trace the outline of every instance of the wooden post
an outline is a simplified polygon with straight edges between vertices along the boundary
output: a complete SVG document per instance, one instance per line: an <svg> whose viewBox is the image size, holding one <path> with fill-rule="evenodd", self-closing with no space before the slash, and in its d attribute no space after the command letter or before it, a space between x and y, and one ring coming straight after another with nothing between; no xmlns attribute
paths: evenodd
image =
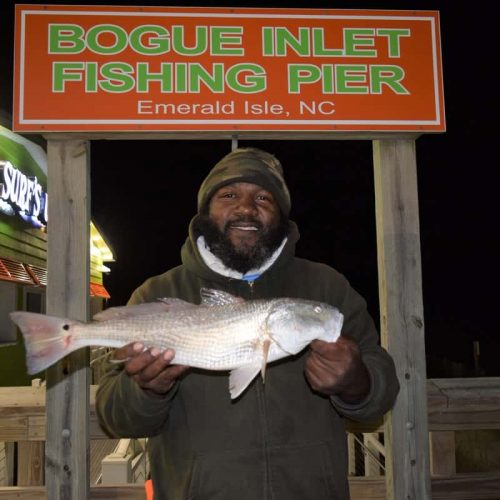
<svg viewBox="0 0 500 500"><path fill-rule="evenodd" d="M80 140L48 140L48 192L49 196L48 233L48 259L47 314L87 321L89 305L90 177L89 142ZM89 389L90 371L88 367L89 349L82 349L68 356L47 371L47 413L45 473L46 483L46 498L53 500L83 500L89 498Z"/></svg>
<svg viewBox="0 0 500 500"><path fill-rule="evenodd" d="M373 140L375 186L381 333L382 342L395 360L401 390L394 408L385 420L387 498L398 500L425 500L431 498L427 412L425 347L423 315L419 224L415 145L414 140Z"/></svg>
<svg viewBox="0 0 500 500"><path fill-rule="evenodd" d="M4 442L3 440L0 444L0 487L5 486L11 486L15 483L14 479L15 475L15 463L14 459L15 453L15 443L10 441Z"/></svg>
<svg viewBox="0 0 500 500"><path fill-rule="evenodd" d="M348 459L348 476L356 476L356 445L355 436L352 432L347 432Z"/></svg>
<svg viewBox="0 0 500 500"><path fill-rule="evenodd" d="M379 433L363 433L363 443L365 448L364 459L364 466L365 476L381 476L381 467L380 465L382 456L385 457L385 449L379 440Z"/></svg>

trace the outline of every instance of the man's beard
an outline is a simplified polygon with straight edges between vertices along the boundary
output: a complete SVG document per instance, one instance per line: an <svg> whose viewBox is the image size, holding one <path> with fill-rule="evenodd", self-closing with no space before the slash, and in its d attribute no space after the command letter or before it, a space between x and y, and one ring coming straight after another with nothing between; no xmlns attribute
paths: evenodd
<svg viewBox="0 0 500 500"><path fill-rule="evenodd" d="M235 270L244 274L252 269L257 269L263 265L273 254L287 235L288 231L288 218L281 216L277 226L265 230L260 222L250 217L243 216L228 222L221 232L217 226L207 215L199 215L195 222L194 229L195 236L203 235L206 243L212 253L220 259L226 267ZM255 245L240 245L240 247L235 247L229 237L229 226L238 222L253 223L262 233L260 238Z"/></svg>

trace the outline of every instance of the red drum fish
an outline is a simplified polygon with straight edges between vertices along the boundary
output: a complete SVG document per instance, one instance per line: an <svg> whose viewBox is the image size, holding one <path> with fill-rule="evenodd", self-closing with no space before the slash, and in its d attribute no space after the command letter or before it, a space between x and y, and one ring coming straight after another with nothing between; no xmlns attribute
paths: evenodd
<svg viewBox="0 0 500 500"><path fill-rule="evenodd" d="M18 311L10 313L10 317L22 332L26 348L28 374L39 373L73 351L86 346L98 346L119 347L134 341L139 341L149 348L154 346L162 350L170 348L175 351L174 363L209 370L229 370L229 392L233 399L241 394L260 371L264 378L266 364L299 353L313 340L318 339L333 343L339 337L344 317L335 307L321 302L290 298L280 298L261 300L246 300L218 290L201 289L201 305L196 305L177 298L164 298L155 302L106 309L93 317L94 321L87 323L40 314Z"/></svg>

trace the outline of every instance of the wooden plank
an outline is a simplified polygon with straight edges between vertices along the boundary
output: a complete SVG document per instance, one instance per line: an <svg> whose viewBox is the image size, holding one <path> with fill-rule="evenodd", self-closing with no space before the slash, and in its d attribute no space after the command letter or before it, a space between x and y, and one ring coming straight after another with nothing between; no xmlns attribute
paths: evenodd
<svg viewBox="0 0 500 500"><path fill-rule="evenodd" d="M427 383L429 428L436 431L495 429L500 429L500 378L496 377L484 378L431 379Z"/></svg>
<svg viewBox="0 0 500 500"><path fill-rule="evenodd" d="M90 500L145 500L145 495L144 486L141 484L129 484L131 485L109 486L94 486L90 487ZM44 487L0 487L0 499L13 500L17 499L22 500L45 500L49 498Z"/></svg>
<svg viewBox="0 0 500 500"><path fill-rule="evenodd" d="M382 477L349 477L350 499L353 500L386 500L386 490L385 479Z"/></svg>
<svg viewBox="0 0 500 500"><path fill-rule="evenodd" d="M432 410L435 406L439 408L446 404L446 408L460 407L464 409L469 408L470 411L474 411L478 408L491 406L492 403L498 403L500 396L498 393L499 377L484 377L482 378L473 378L429 379L428 396L429 394L429 409Z"/></svg>
<svg viewBox="0 0 500 500"><path fill-rule="evenodd" d="M456 460L455 437L455 431L438 431L429 433L431 475L451 475L456 473Z"/></svg>
<svg viewBox="0 0 500 500"><path fill-rule="evenodd" d="M431 499L427 413L426 374L421 273L415 142L410 140L373 141L375 189L380 309L382 343L394 358L401 389L393 411L387 416L385 428L386 447L387 499L422 500Z"/></svg>
<svg viewBox="0 0 500 500"><path fill-rule="evenodd" d="M18 238L14 238L10 235L5 235L0 232L0 245L2 248L2 257L9 258L18 261L44 267L47 257L46 244L43 240L27 239L24 241Z"/></svg>
<svg viewBox="0 0 500 500"><path fill-rule="evenodd" d="M42 416L36 415L28 417L28 429L27 433L28 437L28 440L39 441L44 441L46 434L46 419L45 415Z"/></svg>
<svg viewBox="0 0 500 500"><path fill-rule="evenodd" d="M45 398L46 392L43 386L36 387L32 386L23 386L21 387L0 387L0 417L14 415L18 416L39 414L44 416L45 410Z"/></svg>
<svg viewBox="0 0 500 500"><path fill-rule="evenodd" d="M348 475L353 477L356 473L356 445L355 434L348 432L347 435L348 462Z"/></svg>
<svg viewBox="0 0 500 500"><path fill-rule="evenodd" d="M500 473L495 472L491 473L478 473L462 474L440 477L433 477L431 481L432 489L432 499L435 500L443 499L448 500L468 500L493 499L498 500L500 497ZM349 480L351 500L386 500L386 488L384 478L364 477L350 477Z"/></svg>
<svg viewBox="0 0 500 500"><path fill-rule="evenodd" d="M48 261L47 314L87 321L89 312L90 206L90 163L88 142L77 140L49 140L48 145L48 194L49 198L48 251ZM89 496L89 394L88 390L90 378L89 361L89 348L75 352L47 370L47 421L45 473L47 497L54 500L85 499Z"/></svg>
<svg viewBox="0 0 500 500"><path fill-rule="evenodd" d="M445 499L452 500L498 499L500 490L500 473L475 473L473 474L459 474L455 476L432 478L432 496L433 500ZM103 486L91 486L90 491L90 500L145 500L144 487L141 483L116 486L109 485ZM349 477L351 500L386 500L386 490L384 478ZM48 498L44 487L0 487L0 499L12 500L16 499L29 500L44 500Z"/></svg>
<svg viewBox="0 0 500 500"><path fill-rule="evenodd" d="M463 473L452 476L432 478L432 496L433 500L437 500L441 499L448 500L480 500L491 499L498 500L500 497L500 472L494 472L490 473Z"/></svg>
<svg viewBox="0 0 500 500"><path fill-rule="evenodd" d="M0 387L0 441L44 441L46 436L46 419L45 415L46 393L45 387ZM92 439L109 439L99 426L95 410L95 394L98 386L94 385L89 387L89 434Z"/></svg>
<svg viewBox="0 0 500 500"><path fill-rule="evenodd" d="M428 379L427 384L429 425L429 431L500 429L500 377L495 378L461 379ZM0 441L45 440L45 387L0 387ZM89 396L89 426L91 439L106 439L107 437L99 426L95 412L95 401L96 385L91 385ZM346 430L353 433L383 432L383 421L362 423L346 421Z"/></svg>
<svg viewBox="0 0 500 500"><path fill-rule="evenodd" d="M379 433L365 433L363 436L363 441L365 449L364 464L364 470L365 476L378 476L382 475L382 470L380 466L381 458L386 456L385 446L380 441Z"/></svg>
<svg viewBox="0 0 500 500"><path fill-rule="evenodd" d="M12 417L0 417L0 441L13 442L13 441L26 440L28 439L28 417L10 416Z"/></svg>
<svg viewBox="0 0 500 500"><path fill-rule="evenodd" d="M0 442L0 487L6 487L14 485L15 471L15 444L7 442Z"/></svg>
<svg viewBox="0 0 500 500"><path fill-rule="evenodd" d="M17 462L17 486L38 486L44 484L44 443L39 441L18 441Z"/></svg>
<svg viewBox="0 0 500 500"><path fill-rule="evenodd" d="M2 257L10 258L31 264L38 265L45 265L47 255L47 235L38 229L28 228L22 229L19 227L14 228L10 225L0 221L0 247L2 247Z"/></svg>

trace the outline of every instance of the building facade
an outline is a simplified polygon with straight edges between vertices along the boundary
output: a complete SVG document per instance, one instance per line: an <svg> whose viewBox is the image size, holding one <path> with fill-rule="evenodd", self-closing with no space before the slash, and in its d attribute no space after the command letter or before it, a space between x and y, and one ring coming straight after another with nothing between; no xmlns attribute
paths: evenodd
<svg viewBox="0 0 500 500"><path fill-rule="evenodd" d="M21 337L14 324L10 321L9 312L16 310L22 310L41 313L45 313L45 291L47 284L47 208L48 204L47 187L47 160L45 151L41 146L11 131L7 127L0 126L0 347L0 386L30 385L31 377L26 374L24 348ZM109 295L103 284L103 274L110 271L104 264L114 260L112 252L94 223L90 225L90 256L91 254L89 291L92 314L102 309Z"/></svg>

